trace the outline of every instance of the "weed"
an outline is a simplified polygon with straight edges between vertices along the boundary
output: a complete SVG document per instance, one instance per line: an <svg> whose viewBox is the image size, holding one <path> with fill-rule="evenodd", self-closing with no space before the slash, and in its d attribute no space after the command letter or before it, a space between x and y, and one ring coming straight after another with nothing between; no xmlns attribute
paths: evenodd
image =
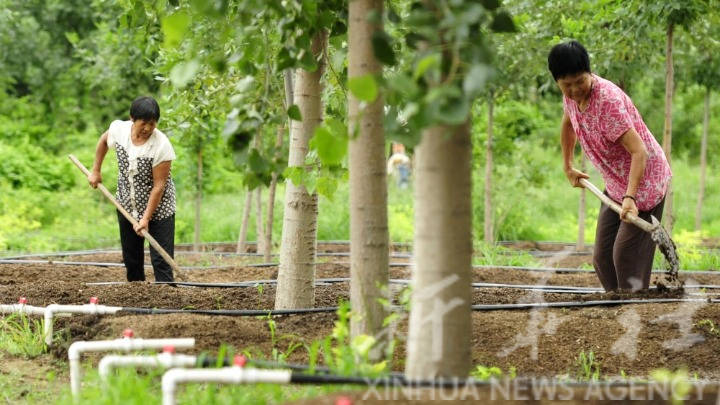
<svg viewBox="0 0 720 405"><path fill-rule="evenodd" d="M30 320L26 314L12 314L0 320L0 347L9 353L15 355L21 355L25 357L32 358L36 357L45 352L47 348L44 339L44 320Z"/></svg>
<svg viewBox="0 0 720 405"><path fill-rule="evenodd" d="M516 367L510 367L508 371L507 375L503 372L501 368L494 366L489 367L481 365L477 365L475 369L471 371L470 376L475 379L484 381L489 380L495 378L501 378L505 376L510 379L514 379L517 375Z"/></svg>
<svg viewBox="0 0 720 405"><path fill-rule="evenodd" d="M712 320L708 319L704 319L697 322L696 326L702 329L706 329L711 335L716 335L714 336L720 337L720 328L718 328Z"/></svg>
<svg viewBox="0 0 720 405"><path fill-rule="evenodd" d="M270 332L271 338L272 349L269 357L274 361L284 363L290 355L304 345L297 341L298 337L290 334L278 336L276 323L270 315L263 317L265 320ZM287 340L289 342L285 350L281 350L279 347L280 343Z"/></svg>
<svg viewBox="0 0 720 405"><path fill-rule="evenodd" d="M576 358L577 374L577 379L581 381L598 381L600 377L600 363L596 360L593 350L586 353L583 349Z"/></svg>
<svg viewBox="0 0 720 405"><path fill-rule="evenodd" d="M666 385L667 386L672 387L672 405L678 405L684 403L683 398L685 398L690 391L691 387L691 384L688 379L688 372L683 369L678 370L674 372L666 369L659 369L651 372L650 377L655 381Z"/></svg>
<svg viewBox="0 0 720 405"><path fill-rule="evenodd" d="M387 371L388 359L376 363L370 360L370 353L377 341L374 337L367 335L360 335L350 338L349 325L351 314L349 302L341 302L337 311L338 318L335 322L332 334L311 346L311 367L314 367L313 358L317 359L317 352L321 350L326 364L333 372L342 375L358 375L376 377Z"/></svg>

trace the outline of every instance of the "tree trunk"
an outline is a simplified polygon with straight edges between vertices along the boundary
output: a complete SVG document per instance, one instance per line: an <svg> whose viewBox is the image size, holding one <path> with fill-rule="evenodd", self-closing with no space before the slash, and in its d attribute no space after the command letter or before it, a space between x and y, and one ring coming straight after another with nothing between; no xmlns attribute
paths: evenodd
<svg viewBox="0 0 720 405"><path fill-rule="evenodd" d="M249 216L252 204L252 193L250 190L246 190L246 195L242 217L242 221L241 226L239 233L237 245L236 249L236 253L246 253L246 245L247 233L249 221Z"/></svg>
<svg viewBox="0 0 720 405"><path fill-rule="evenodd" d="M256 217L255 215L256 223L256 254L264 254L265 250L264 241L264 228L262 218L263 214L262 209L262 187L258 186L255 191L256 201Z"/></svg>
<svg viewBox="0 0 720 405"><path fill-rule="evenodd" d="M286 106L285 107L286 110L289 109L292 104L294 99L293 94L293 81L292 70L286 69L284 73L285 102Z"/></svg>
<svg viewBox="0 0 720 405"><path fill-rule="evenodd" d="M583 186L580 191L580 197L578 209L578 234L576 246L576 251L583 251L585 248L585 244L584 240L585 230L586 206L586 190ZM586 172L586 161L584 153L581 153L580 171Z"/></svg>
<svg viewBox="0 0 720 405"><path fill-rule="evenodd" d="M671 164L672 123L672 100L674 89L674 74L672 49L673 45L673 37L674 25L670 23L667 29L666 56L666 77L665 100L665 113L663 137L663 147L668 163ZM674 224L673 205L673 198L672 181L671 179L667 192L664 209L664 224L669 233L672 234L672 229Z"/></svg>
<svg viewBox="0 0 720 405"><path fill-rule="evenodd" d="M317 214L318 210L316 193L310 195L304 186L287 181L286 186L282 238L278 279L275 304L275 309L285 309L309 307L314 306L315 254L316 248ZM308 145L316 127L322 122L322 90L321 79L325 64L325 49L328 35L323 30L313 37L312 50L318 61L318 69L313 72L297 70L294 93L294 99L301 112L302 121L292 121L288 163L288 167L305 167L305 158L308 152Z"/></svg>
<svg viewBox="0 0 720 405"><path fill-rule="evenodd" d="M700 166L700 180L697 205L696 207L695 224L695 231L701 231L702 214L702 210L705 188L707 160L707 141L709 129L710 103L711 91L709 87L707 87L704 102L704 111L703 130L701 143Z"/></svg>
<svg viewBox="0 0 720 405"><path fill-rule="evenodd" d="M492 189L493 152L492 150L493 136L494 114L494 96L491 92L488 98L488 120L487 135L486 154L485 175L484 198L484 240L487 245L494 243L493 228L493 215L491 195Z"/></svg>
<svg viewBox="0 0 720 405"><path fill-rule="evenodd" d="M194 234L193 251L200 251L201 214L202 193L203 175L203 164L202 147L197 152L197 179L195 199L195 219Z"/></svg>
<svg viewBox="0 0 720 405"><path fill-rule="evenodd" d="M264 235L264 262L268 263L271 259L272 249L272 240L274 217L274 210L278 173L273 171L269 188L266 219L266 225ZM276 147L276 151L281 149L283 140L284 130L284 126L279 126L277 130L275 146Z"/></svg>
<svg viewBox="0 0 720 405"><path fill-rule="evenodd" d="M349 148L350 215L351 276L350 291L351 307L354 315L351 319L351 336L364 334L374 336L380 335L387 312L379 299L387 297L389 258L389 244L387 202L387 176L385 156L385 143L383 125L383 97L379 94L375 101L366 105L348 92L349 118L349 132L356 135L350 139ZM373 13L383 15L383 0L354 0L349 2L349 54L348 77L352 78L369 74L380 76L383 68L374 55L371 39L374 33L382 30L382 21L372 22L368 17ZM372 351L375 361L382 354L378 351Z"/></svg>
<svg viewBox="0 0 720 405"><path fill-rule="evenodd" d="M278 176L278 172L273 172L271 182L269 188L266 219L266 226L264 234L264 247L265 245L263 260L267 263L271 261L272 248L273 248L272 240L274 219L274 209ZM292 71L288 68L284 73L284 79L285 97L284 101L286 110L291 106L293 101L292 76ZM285 127L279 125L277 133L275 147L276 145L276 151L280 151L282 146Z"/></svg>
<svg viewBox="0 0 720 405"><path fill-rule="evenodd" d="M422 140L416 150L414 255L416 263L412 270L413 286L407 350L406 374L408 378L440 378L465 377L470 369L472 358L470 351L471 343L471 269L472 249L471 220L471 156L470 123L452 127L440 126L427 129L423 132Z"/></svg>

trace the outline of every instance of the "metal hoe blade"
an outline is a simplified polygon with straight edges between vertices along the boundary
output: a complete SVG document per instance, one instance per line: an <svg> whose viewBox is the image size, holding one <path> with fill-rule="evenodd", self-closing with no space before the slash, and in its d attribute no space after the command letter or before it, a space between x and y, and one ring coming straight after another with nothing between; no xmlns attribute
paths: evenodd
<svg viewBox="0 0 720 405"><path fill-rule="evenodd" d="M651 221L653 228L651 232L651 238L658 246L666 261L668 273L668 280L670 283L674 283L678 282L679 261L675 244L666 230L661 225L659 220L653 216L651 216Z"/></svg>

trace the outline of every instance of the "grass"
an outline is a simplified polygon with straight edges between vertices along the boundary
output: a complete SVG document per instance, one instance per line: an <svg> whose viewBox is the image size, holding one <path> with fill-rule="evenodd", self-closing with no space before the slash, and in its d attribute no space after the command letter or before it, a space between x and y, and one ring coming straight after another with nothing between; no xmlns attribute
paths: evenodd
<svg viewBox="0 0 720 405"><path fill-rule="evenodd" d="M34 358L46 352L47 347L44 341L44 337L43 330L44 320L31 319L24 314L12 314L0 319L0 349L12 355L19 355L28 358Z"/></svg>
<svg viewBox="0 0 720 405"><path fill-rule="evenodd" d="M87 368L83 380L83 389L78 400L74 400L68 386L62 392L54 403L58 405L99 404L119 404L136 405L160 404L162 395L160 382L164 369L154 369L139 371L129 368L119 368L106 382L102 382L96 370ZM177 394L178 404L278 404L293 400L315 397L338 391L347 391L353 387L328 385L320 386L304 386L269 384L223 385L195 383L180 386Z"/></svg>
<svg viewBox="0 0 720 405"><path fill-rule="evenodd" d="M600 377L600 364L597 360L593 351L586 352L582 350L575 359L576 369L576 378L580 381L599 381Z"/></svg>

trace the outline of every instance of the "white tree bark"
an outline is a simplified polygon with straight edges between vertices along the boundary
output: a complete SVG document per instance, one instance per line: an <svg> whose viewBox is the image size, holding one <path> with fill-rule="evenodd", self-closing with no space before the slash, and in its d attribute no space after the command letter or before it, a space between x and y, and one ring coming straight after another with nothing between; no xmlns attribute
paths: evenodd
<svg viewBox="0 0 720 405"><path fill-rule="evenodd" d="M695 218L695 231L701 231L702 215L702 209L705 189L707 162L707 141L709 129L710 107L710 103L711 91L709 87L707 87L704 102L704 109L703 130L701 142L700 167L700 176L698 196Z"/></svg>
<svg viewBox="0 0 720 405"><path fill-rule="evenodd" d="M274 219L274 209L278 176L278 172L273 172L271 182L269 187L268 200L267 204L266 225L264 235L264 254L263 258L266 263L271 261L272 248L273 248L272 240ZM293 104L292 71L288 69L284 71L284 84L285 96L284 105L286 110ZM278 152L281 148L283 143L283 139L285 128L284 126L279 126L277 132L275 145Z"/></svg>
<svg viewBox="0 0 720 405"><path fill-rule="evenodd" d="M203 160L202 147L197 152L197 180L195 200L195 218L193 250L198 252L200 249L201 216L202 195L203 173Z"/></svg>
<svg viewBox="0 0 720 405"><path fill-rule="evenodd" d="M314 306L314 292L317 215L318 210L316 193L310 195L304 186L298 186L287 180L286 187L280 262L275 303L275 309L288 309ZM318 61L318 69L312 72L297 70L294 94L295 103L300 109L302 121L292 121L288 167L304 167L310 139L315 129L322 122L322 88L321 79L325 64L324 50L326 46L327 34L321 31L313 37L312 50Z"/></svg>
<svg viewBox="0 0 720 405"><path fill-rule="evenodd" d="M252 204L252 193L250 190L246 190L245 202L242 214L242 220L241 227L239 232L237 245L236 248L236 253L246 253L246 248L247 233L249 221L249 216Z"/></svg>
<svg viewBox="0 0 720 405"><path fill-rule="evenodd" d="M669 24L667 29L666 44L666 77L665 100L665 115L664 120L663 143L662 145L669 165L671 163L672 127L672 100L674 89L673 44L673 38L674 24ZM673 188L671 179L667 192L664 208L664 225L669 233L672 234L672 229L674 224L673 205Z"/></svg>
<svg viewBox="0 0 720 405"><path fill-rule="evenodd" d="M258 187L255 191L256 203L256 213L255 217L256 221L256 253L260 254L264 254L265 249L264 242L265 241L264 232L262 202L262 188Z"/></svg>
<svg viewBox="0 0 720 405"><path fill-rule="evenodd" d="M492 191L493 149L492 151L494 118L494 95L491 93L488 98L488 120L487 135L486 154L485 175L484 198L484 243L491 244L494 242L493 227Z"/></svg>
<svg viewBox="0 0 720 405"><path fill-rule="evenodd" d="M420 145L416 148L414 257L416 261L412 271L413 284L407 351L406 376L412 378L465 377L471 368L471 270L472 248L471 225L471 155L470 124L466 124L454 127L440 126L425 130Z"/></svg>
<svg viewBox="0 0 720 405"><path fill-rule="evenodd" d="M349 147L351 279L350 288L351 307L354 315L351 319L351 334L355 336L363 334L382 337L381 342L386 341L386 334L380 334L387 312L379 300L387 296L389 256L389 244L387 202L387 179L383 122L383 98L380 94L375 101L366 105L348 92L350 134L357 134L350 141ZM374 55L371 41L373 33L382 29L382 22L371 22L368 17L373 13L383 15L383 0L354 0L349 2L349 55L348 78L372 74L378 76L382 74L382 66ZM381 351L373 351L374 357L380 355Z"/></svg>

